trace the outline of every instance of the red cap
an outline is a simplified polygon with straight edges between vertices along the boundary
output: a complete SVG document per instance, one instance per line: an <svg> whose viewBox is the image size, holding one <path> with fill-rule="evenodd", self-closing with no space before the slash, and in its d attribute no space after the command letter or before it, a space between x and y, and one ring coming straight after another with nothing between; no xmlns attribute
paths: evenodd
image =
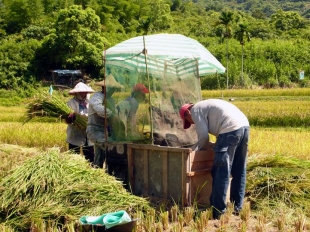
<svg viewBox="0 0 310 232"><path fill-rule="evenodd" d="M137 84L133 87L133 91L141 92L142 93L146 93L144 94L149 93L149 90L145 87L146 86L140 83L139 83Z"/></svg>
<svg viewBox="0 0 310 232"><path fill-rule="evenodd" d="M190 107L194 104L190 103L189 104L185 104L180 108L179 113L183 121L183 127L184 129L188 129L191 125L191 123L186 120L185 117L185 113L188 109Z"/></svg>

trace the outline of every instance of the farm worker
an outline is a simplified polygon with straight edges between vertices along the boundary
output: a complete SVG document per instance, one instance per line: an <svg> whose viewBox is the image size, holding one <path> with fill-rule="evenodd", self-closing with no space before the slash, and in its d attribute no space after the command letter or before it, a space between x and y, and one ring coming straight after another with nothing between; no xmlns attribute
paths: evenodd
<svg viewBox="0 0 310 232"><path fill-rule="evenodd" d="M127 98L119 103L116 108L117 109L117 113L120 119L123 123L125 127L124 129L125 131L125 135L128 137L133 136L137 136L136 127L136 113L138 109L140 103L144 102L146 98L146 94L150 92L149 91L145 86L144 84L139 83L135 85L134 85L132 89L131 95Z"/></svg>
<svg viewBox="0 0 310 232"><path fill-rule="evenodd" d="M76 113L84 117L87 122L88 112L88 108L89 104L88 102L87 95L96 92L92 88L85 84L79 81L72 90L68 93L74 97L68 101L67 104L73 111L74 113L69 114L66 120L68 124L66 132L67 134L66 141L69 145L69 149L79 154L80 152L80 148L82 148L82 151L86 159L92 163L94 160L94 149L92 144L87 137L86 132L86 128L82 128L78 127L73 123L76 118Z"/></svg>
<svg viewBox="0 0 310 232"><path fill-rule="evenodd" d="M105 151L105 145L108 139L108 135L107 130L111 121L118 121L115 112L115 103L112 97L113 93L117 90L123 88L123 86L117 82L114 78L112 74L111 74L106 77L106 79L94 84L101 87L101 91L95 92L90 99L89 103L89 107L87 129L87 136L89 137L90 141L94 143L94 152L95 150L94 164L98 167L103 168L105 161L106 156Z"/></svg>
<svg viewBox="0 0 310 232"><path fill-rule="evenodd" d="M246 161L248 149L250 125L247 117L234 105L226 101L218 99L207 99L194 104L190 103L182 106L179 111L181 117L183 121L183 128L188 129L193 124L195 124L198 141L195 150L204 150L209 142L209 133L217 137L213 148L215 155L211 174L213 179L212 186L212 192L210 196L210 203L212 207L214 219L219 219L222 214L226 211L226 197L230 179L232 176L230 191L230 202L234 204L234 213L238 215L243 205L243 201L245 193L246 181Z"/></svg>

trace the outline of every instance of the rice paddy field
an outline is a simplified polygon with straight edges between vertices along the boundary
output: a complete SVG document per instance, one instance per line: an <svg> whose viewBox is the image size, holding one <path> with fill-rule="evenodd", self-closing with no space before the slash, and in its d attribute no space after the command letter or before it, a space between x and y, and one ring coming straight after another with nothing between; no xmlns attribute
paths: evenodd
<svg viewBox="0 0 310 232"><path fill-rule="evenodd" d="M148 207L145 201L137 197L126 195L119 189L122 199L127 198L130 205L126 205L134 217L142 218L135 231L268 231L309 231L310 225L310 100L310 89L282 89L228 90L202 91L202 99L213 98L219 98L229 101L237 106L248 116L251 127L249 148L247 186L245 206L241 214L237 219L229 213L218 222L212 222L208 209L199 212L194 209L180 209L176 206L168 211L163 210L157 211ZM73 206L72 195L83 195L76 192L73 184L71 198L67 198L68 190L62 185L54 202L43 198L52 196L39 194L45 191L49 194L56 193L45 188L49 186L36 185L36 179L32 180L32 190L37 189L29 195L25 186L21 189L22 183L17 180L15 175L19 175L21 181L27 182L29 176L21 175L43 160L32 158L39 154L43 154L60 165L57 158L67 152L67 145L65 141L66 124L60 119L49 119L44 122L40 120L32 120L25 123L26 103L13 106L0 106L0 185L0 231L30 231L25 228L29 225L35 231L79 231L74 225L74 213L85 213ZM97 181L101 178L111 178L102 176L95 171L90 171L84 161L77 159L75 164L82 167L80 172L65 159L61 161L68 168L84 174L95 175ZM60 217L65 217L68 223L66 228L57 226ZM86 212L99 212L104 209L88 207ZM32 205L39 203L32 198L37 196L41 205L40 211ZM80 205L84 204L85 199L75 198L75 202ZM53 208L53 204L62 204L58 211ZM78 184L82 187L86 183L79 179ZM51 181L56 187L57 176ZM103 198L95 198L94 202L101 202ZM14 190L8 192L8 183ZM110 188L120 188L117 183ZM58 202L70 202L70 206ZM51 167L57 171L61 166ZM40 176L50 174L37 172ZM48 206L42 202L48 202ZM26 209L31 208L32 212Z"/></svg>

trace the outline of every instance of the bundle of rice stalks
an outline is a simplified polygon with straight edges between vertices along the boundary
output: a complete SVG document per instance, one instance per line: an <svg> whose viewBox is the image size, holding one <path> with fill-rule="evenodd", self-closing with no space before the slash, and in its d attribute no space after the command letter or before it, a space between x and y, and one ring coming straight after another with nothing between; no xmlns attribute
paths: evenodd
<svg viewBox="0 0 310 232"><path fill-rule="evenodd" d="M267 200L269 202L282 202L292 208L302 208L306 214L310 215L310 161L297 159L292 157L286 157L282 155L267 156L261 155L251 155L249 159L247 179L247 194L252 202L254 207L258 207L263 202Z"/></svg>
<svg viewBox="0 0 310 232"><path fill-rule="evenodd" d="M68 153L60 153L56 148L49 151L32 157L27 160L21 165L12 170L9 175L3 178L0 183L0 221L3 221L7 225L18 230L28 229L37 222L42 220L59 226L60 227L73 222L82 216L87 215L97 216L106 213L124 210L131 214L139 210L145 210L149 208L148 200L131 194L123 188L123 184L114 177L107 174L101 169L94 169L90 165L82 156Z"/></svg>
<svg viewBox="0 0 310 232"><path fill-rule="evenodd" d="M19 165L25 161L27 159L32 156L36 155L39 151L37 148L28 148L10 144L0 144L0 161L1 159L0 168L0 180L9 174L13 168Z"/></svg>
<svg viewBox="0 0 310 232"><path fill-rule="evenodd" d="M43 92L41 92L30 101L27 105L26 118L25 123L29 121L34 118L41 117L50 117L55 118L61 120L63 120L67 118L69 114L73 113L73 110L67 105L65 100L60 98L55 95L51 95L47 93ZM79 114L75 114L76 118L76 119L73 123L78 127L81 129L85 130L87 125L87 117L83 116Z"/></svg>

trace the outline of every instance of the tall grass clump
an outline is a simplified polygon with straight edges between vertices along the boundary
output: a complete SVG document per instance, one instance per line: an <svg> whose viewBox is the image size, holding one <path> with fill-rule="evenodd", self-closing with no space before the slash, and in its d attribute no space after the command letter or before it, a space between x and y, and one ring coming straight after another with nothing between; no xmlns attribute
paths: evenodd
<svg viewBox="0 0 310 232"><path fill-rule="evenodd" d="M277 155L253 155L249 157L247 169L248 173L247 178L247 193L254 206L259 208L262 201L267 201L274 207L280 202L285 203L288 207L297 208L301 208L307 216L310 216L310 198L309 194L310 184L310 161L293 157L285 156L279 154Z"/></svg>

